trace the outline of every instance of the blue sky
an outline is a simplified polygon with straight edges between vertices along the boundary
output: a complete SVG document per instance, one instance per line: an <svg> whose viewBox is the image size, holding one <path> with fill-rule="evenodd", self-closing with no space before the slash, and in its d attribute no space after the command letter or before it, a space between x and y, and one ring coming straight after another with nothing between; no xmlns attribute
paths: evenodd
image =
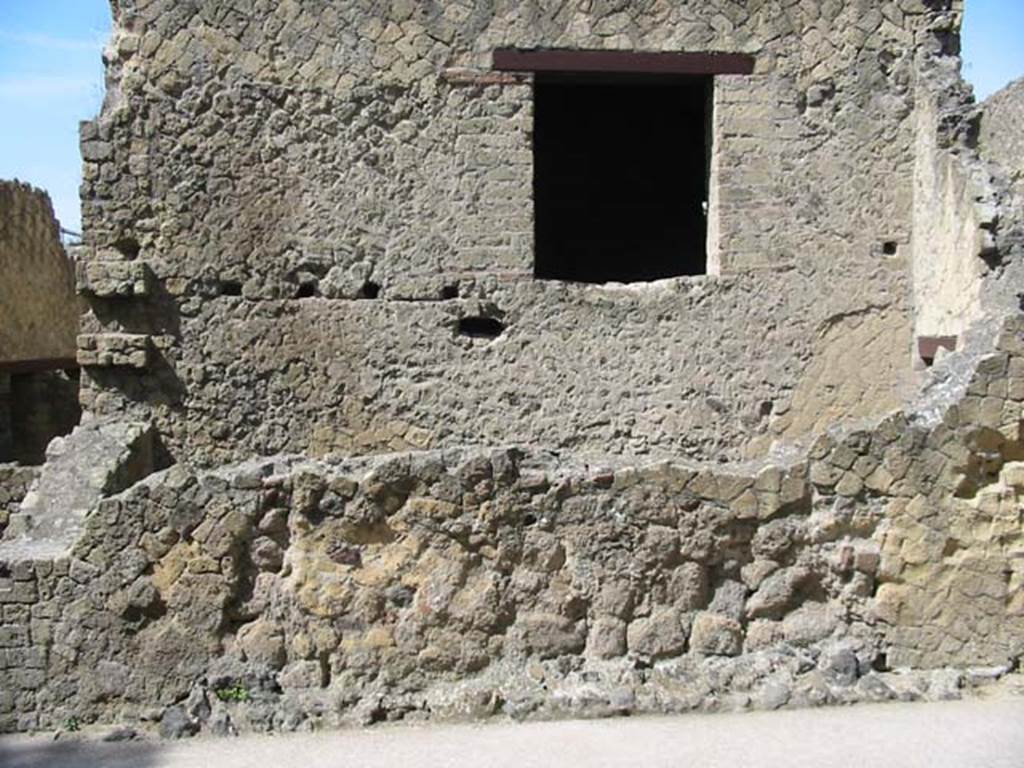
<svg viewBox="0 0 1024 768"><path fill-rule="evenodd" d="M0 0L0 179L19 178L49 191L63 226L76 231L81 224L77 199L81 163L78 150L78 121L95 116L101 105L104 91L101 52L110 31L111 19L108 0Z"/></svg>
<svg viewBox="0 0 1024 768"><path fill-rule="evenodd" d="M0 178L19 178L49 191L63 227L76 231L81 227L77 196L80 172L77 138L78 121L95 116L103 100L103 76L100 55L110 30L109 0L0 0ZM1024 73L1024 0L968 0L964 34L965 76L974 84L978 98L983 98Z"/></svg>

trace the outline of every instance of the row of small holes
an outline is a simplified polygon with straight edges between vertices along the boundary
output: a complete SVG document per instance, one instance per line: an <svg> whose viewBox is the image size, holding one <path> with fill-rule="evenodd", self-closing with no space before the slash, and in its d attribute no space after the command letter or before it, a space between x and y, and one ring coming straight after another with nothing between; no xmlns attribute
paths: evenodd
<svg viewBox="0 0 1024 768"><path fill-rule="evenodd" d="M493 317L471 316L459 319L457 326L458 335L470 338L493 339L502 335L506 329L506 325ZM357 294L357 298L364 299L378 299L381 289L380 285L371 281L367 281ZM237 281L221 281L219 288L221 296L240 296L242 292L242 284ZM304 283L298 288L296 298L308 298L315 295L316 287L315 283ZM442 299L449 300L457 297L458 289L454 286L446 286L442 291Z"/></svg>

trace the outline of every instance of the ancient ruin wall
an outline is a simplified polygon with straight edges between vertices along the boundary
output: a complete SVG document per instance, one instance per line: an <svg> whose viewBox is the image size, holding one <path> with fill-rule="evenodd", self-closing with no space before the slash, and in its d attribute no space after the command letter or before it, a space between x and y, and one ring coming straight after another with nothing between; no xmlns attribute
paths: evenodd
<svg viewBox="0 0 1024 768"><path fill-rule="evenodd" d="M1000 199L996 189L1006 186L992 177L994 168L979 153L977 144L978 122L982 111L975 107L972 88L960 78L959 59L953 56L959 49L959 39L954 30L941 22L934 25L933 44L919 49L914 177L914 244L911 262L915 335L918 339L943 338L949 349L964 343L964 334L981 323L989 308L1003 304L1003 297L991 286L1003 279L1004 256L998 248Z"/></svg>
<svg viewBox="0 0 1024 768"><path fill-rule="evenodd" d="M76 477L72 460L49 469L61 498L82 483L110 490L85 516L75 512L74 534L44 518L64 539L12 541L0 547L3 672L11 683L0 698L0 729L48 727L65 720L156 719L168 736L197 731L280 730L413 718L539 717L814 705L835 702L957 696L962 685L987 681L1011 670L1024 651L1024 577L1019 499L1024 485L1024 319L1014 318L992 332L987 351L975 350L966 375L931 394L932 421L899 412L863 429L823 437L790 464L723 468L670 461L631 467L615 459L588 465L515 449L427 452L329 462L287 456L198 473L179 465L120 492L101 472L120 477L131 453L117 438L138 440L142 428L76 433L69 441L114 446L109 458L91 457L87 475ZM44 514L68 515L64 503ZM947 666L970 670L911 671Z"/></svg>
<svg viewBox="0 0 1024 768"><path fill-rule="evenodd" d="M920 337L957 337L982 316L981 294L986 265L980 256L992 247L990 228L993 222L979 203L983 184L960 159L949 151L949 146L941 144L938 96L925 99L918 114L919 126L915 166L915 217L919 235L914 242L915 336Z"/></svg>
<svg viewBox="0 0 1024 768"><path fill-rule="evenodd" d="M79 421L78 376L64 371L74 368L80 313L85 309L76 293L73 266L61 243L59 227L47 194L18 182L0 181L0 463L16 461L33 464L41 463L50 438L68 431ZM21 473L0 472L0 497L5 497L8 504L20 499L24 489L17 480Z"/></svg>
<svg viewBox="0 0 1024 768"><path fill-rule="evenodd" d="M971 87L960 79L959 60L948 55L958 46L955 38L936 36L939 46L920 50L918 72L917 144L915 152L914 243L912 263L915 335L920 338L945 337L962 347L965 337L991 323L991 317L1018 305L1024 222L1019 188L1021 129L1015 118L1020 109L1020 87L1011 86L982 105L976 105Z"/></svg>
<svg viewBox="0 0 1024 768"><path fill-rule="evenodd" d="M764 3L751 10L731 2L617 5L606 3L372 4L318 1L246 5L119 2L109 58L110 92L102 117L83 128L84 211L92 272L84 283L94 307L80 359L88 368L85 402L96 414L155 419L172 454L209 464L282 451L365 453L465 444L522 443L581 450L729 457L762 453L774 439L800 436L842 418L878 414L898 405L910 379L911 322L906 263L912 250L913 51L938 13L931 3ZM528 79L491 76L490 53L498 46L747 52L756 58L756 74L716 80L714 222L718 275L623 287L540 282L532 279L532 95ZM498 318L507 328L495 341L459 336L458 320L469 315ZM872 353L843 339L854 333Z"/></svg>
<svg viewBox="0 0 1024 768"><path fill-rule="evenodd" d="M17 182L0 181L0 363L47 359L74 359L79 313L74 284L74 271L61 243L59 229L49 197L43 192Z"/></svg>
<svg viewBox="0 0 1024 768"><path fill-rule="evenodd" d="M131 484L154 466L152 448L129 445L165 435L142 424L96 422L72 436L41 474L36 492L15 521L20 534L0 545L1 660L12 684L0 702L0 728L29 729L75 719L157 719L164 734L279 730L414 718L539 717L779 706L959 695L959 688L998 677L1020 663L1023 635L1020 494L1024 488L1024 319L1006 315L1024 245L1015 231L998 227L986 282L985 323L976 323L958 352L935 366L913 407L850 428L830 431L784 461L725 466L679 460L637 462L609 454L624 445L610 440L599 459L547 452L537 447L424 450L361 458L281 456L204 470L186 462ZM204 297L167 278L157 246L119 234L83 270L81 283L105 332L85 339L79 357L91 368L97 411L154 414L174 451L184 426L201 462L261 445L246 429L252 390L271 424L290 403L322 404L318 364L346 383L346 361L369 360L396 379L396 391L430 392L437 348L425 345L417 367L400 366L389 332L432 316L453 324L462 311L487 312L495 297L521 297L522 316L604 356L610 340L579 341L579 327L546 311L553 300L623 319L622 354L641 348L649 336L629 335L639 318L671 326L671 314L732 291L765 298L789 273L764 273L759 284L741 274L642 288L590 288L486 277L472 283L477 298L417 301L418 278L403 283L408 301L383 281L379 299L259 299L262 284L241 283L241 296ZM828 350L802 369L827 378L830 360L864 361L868 349L890 350L874 307L830 318L811 338ZM458 378L466 356L484 351L492 369L502 344L462 338L445 374L471 394L476 382ZM195 387L236 401L237 422L200 425ZM301 278L321 293L356 289L371 273L365 267L320 278L314 269ZM550 427L524 427L513 415L475 435L503 435L500 444L547 436ZM584 452L589 427L570 424L582 390L574 387L552 417ZM532 343L506 355L520 392L538 369L525 357ZM97 155L117 152L116 124L84 129ZM389 431L392 448L430 446L417 426L397 424ZM199 347L191 368L176 368L175 350L191 337ZM944 150L970 174L977 161L951 144ZM273 373L276 359L260 345L287 350L288 369ZM74 447L92 446L86 474L74 459ZM880 287L896 272L886 269L859 278ZM144 36L117 42L129 53L145 48ZM580 373L601 383L614 374L597 367ZM186 335L195 318L207 318L203 337ZM350 411L372 422L373 399ZM1012 218L997 183L998 219ZM909 332L904 313L895 312L894 334ZM652 436L661 434L655 418L637 423ZM349 452L380 450L368 436ZM784 344L785 331L768 328L769 343ZM948 17L922 35L956 28ZM461 400L445 400L458 423ZM795 269L812 291L818 278ZM727 347L742 329L716 340ZM322 439L338 440L328 421ZM346 387L329 390L345 404ZM181 298L182 317L167 314ZM213 428L222 447L208 448Z"/></svg>
<svg viewBox="0 0 1024 768"><path fill-rule="evenodd" d="M1008 176L1011 185L1019 199L1024 200L1024 80L1018 80L987 99L984 104L980 127L979 146L984 156L999 164Z"/></svg>

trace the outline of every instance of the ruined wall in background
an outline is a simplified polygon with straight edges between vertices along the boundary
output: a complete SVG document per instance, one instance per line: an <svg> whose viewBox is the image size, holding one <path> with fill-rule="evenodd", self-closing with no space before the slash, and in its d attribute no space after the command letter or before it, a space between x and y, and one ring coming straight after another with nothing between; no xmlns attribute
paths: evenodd
<svg viewBox="0 0 1024 768"><path fill-rule="evenodd" d="M79 420L78 390L79 384L75 362L80 315L84 308L76 294L74 268L60 240L60 230L48 194L18 182L0 181L0 462L42 463L47 443L55 436L69 432ZM8 498L0 507L24 492L18 483L7 485L4 475L0 475L0 495Z"/></svg>
<svg viewBox="0 0 1024 768"><path fill-rule="evenodd" d="M984 102L979 137L979 147L984 157L999 165L1008 176L1010 184L1019 199L1024 201L1024 80L1018 80L992 96Z"/></svg>
<svg viewBox="0 0 1024 768"><path fill-rule="evenodd" d="M915 219L919 236L915 238L913 255L914 329L916 336L958 336L982 315L981 296L982 278L987 270L981 255L991 248L991 216L986 221L984 211L978 204L985 182L970 170L940 137L938 97L928 96L922 100L918 114L919 126L915 167Z"/></svg>
<svg viewBox="0 0 1024 768"><path fill-rule="evenodd" d="M983 285L995 254L996 203L989 170L980 162L962 129L966 123L957 113L957 96L967 100L966 86L951 88L952 72L944 78L931 81L923 74L919 95L914 173L915 185L914 206L915 236L913 251L914 332L917 337L960 336L984 314ZM929 67L924 73L934 75L937 68Z"/></svg>
<svg viewBox="0 0 1024 768"><path fill-rule="evenodd" d="M913 187L908 173L914 144L913 52L939 12L925 2L802 4L770 2L749 10L733 2L617 5L560 3L379 4L313 0L302 3L202 4L120 2L109 57L109 100L100 119L83 127L84 210L93 312L83 341L84 401L96 414L155 419L171 453L206 465L284 451L360 454L465 444L519 443L582 451L725 458L762 454L775 438L798 437L832 419L874 416L898 403L910 382L911 327L907 265L911 245ZM500 46L746 52L757 59L755 75L717 78L714 211L720 275L620 287L541 282L532 279L532 99L529 78L488 78L491 52ZM825 359L859 372L862 360L831 331L852 321L866 339L891 338L871 373L832 386ZM477 315L502 321L506 330L494 341L458 335L458 320Z"/></svg>
<svg viewBox="0 0 1024 768"><path fill-rule="evenodd" d="M74 359L79 318L78 299L75 292L73 267L61 244L59 229L48 194L17 182L0 181L0 314L0 363L25 360L56 359Z"/></svg>
<svg viewBox="0 0 1024 768"><path fill-rule="evenodd" d="M915 336L922 337L960 336L981 330L994 317L1017 306L1024 245L1024 217L1021 150L1024 142L1020 119L1024 114L1024 87L1014 83L979 106L975 104L971 87L962 80L948 53L952 37L938 50L923 49L920 53L917 122L917 147L915 151L914 244L912 262Z"/></svg>

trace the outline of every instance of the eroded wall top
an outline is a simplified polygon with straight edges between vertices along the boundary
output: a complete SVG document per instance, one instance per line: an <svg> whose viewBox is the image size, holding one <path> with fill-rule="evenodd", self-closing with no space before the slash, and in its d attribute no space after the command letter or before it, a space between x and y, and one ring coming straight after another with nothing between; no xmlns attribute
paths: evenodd
<svg viewBox="0 0 1024 768"><path fill-rule="evenodd" d="M984 104L979 142L982 153L989 159L1001 165L1008 175L1018 197L1024 200L1024 79L1020 79L990 97Z"/></svg>

